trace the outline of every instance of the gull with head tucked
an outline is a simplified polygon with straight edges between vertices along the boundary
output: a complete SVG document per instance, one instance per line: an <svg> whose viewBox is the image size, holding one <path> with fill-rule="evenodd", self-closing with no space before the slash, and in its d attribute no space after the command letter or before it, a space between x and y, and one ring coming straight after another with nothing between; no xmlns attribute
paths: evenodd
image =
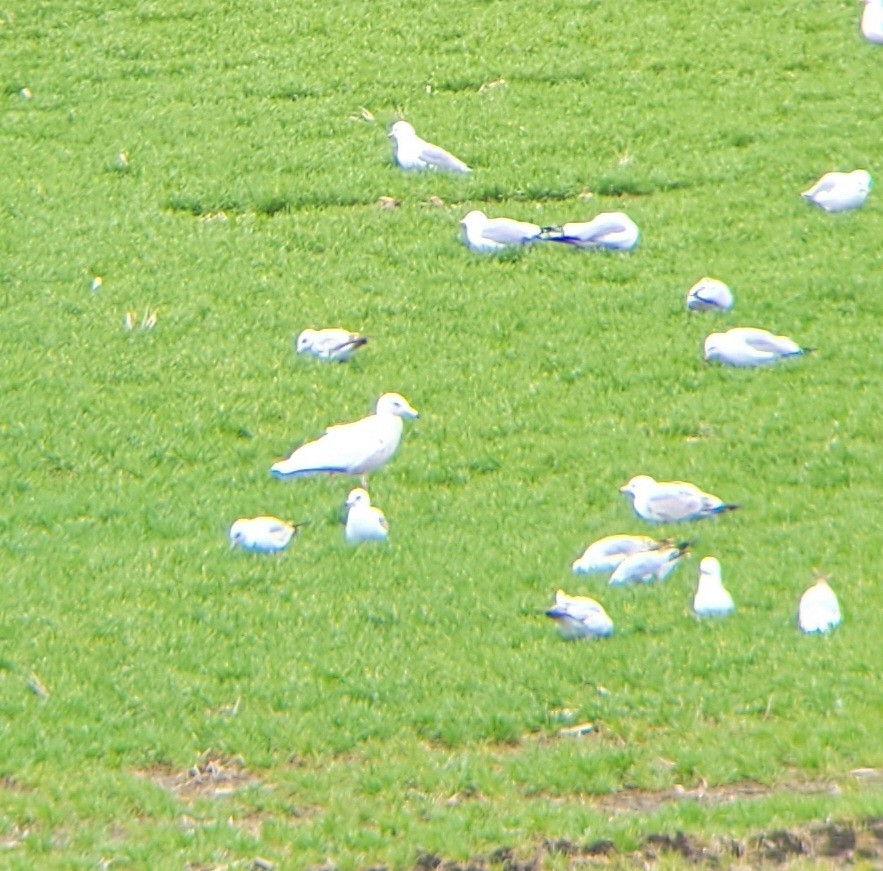
<svg viewBox="0 0 883 871"><path fill-rule="evenodd" d="M868 197L872 184L872 178L866 170L856 170L851 172L830 172L825 174L809 189L801 194L804 200L830 213L847 211L860 207Z"/></svg>
<svg viewBox="0 0 883 871"><path fill-rule="evenodd" d="M705 557L700 561L698 579L692 605L694 613L699 617L724 616L733 612L735 606L732 597L722 584L720 563L715 557Z"/></svg>
<svg viewBox="0 0 883 871"><path fill-rule="evenodd" d="M600 213L590 221L567 223L559 227L543 227L541 240L563 243L577 248L620 250L631 250L637 245L640 235L639 230L635 223L623 212Z"/></svg>
<svg viewBox="0 0 883 871"><path fill-rule="evenodd" d="M775 335L765 329L739 327L730 329L724 333L712 333L706 337L703 347L703 358L707 361L716 361L733 367L746 368L757 367L772 364L784 359L801 356L812 351L812 348L803 348L788 337Z"/></svg>
<svg viewBox="0 0 883 871"><path fill-rule="evenodd" d="M375 413L354 422L329 427L319 439L299 446L286 460L275 463L270 469L272 476L283 479L324 474L360 475L364 487L367 473L377 470L392 458L400 442L403 427L402 418L418 418L418 412L398 393L385 393L377 400Z"/></svg>
<svg viewBox="0 0 883 871"><path fill-rule="evenodd" d="M404 120L398 120L390 128L389 137L393 143L395 163L401 168L407 170L418 170L429 169L463 173L470 173L470 169L464 162L455 157L447 151L424 140L417 135L413 126Z"/></svg>
<svg viewBox="0 0 883 871"><path fill-rule="evenodd" d="M826 633L840 624L842 618L837 596L828 584L828 578L816 572L816 583L807 589L800 598L798 610L798 628L806 634Z"/></svg>
<svg viewBox="0 0 883 871"><path fill-rule="evenodd" d="M704 492L691 483L679 481L659 482L647 475L639 475L632 478L619 490L631 500L635 514L642 519L657 523L668 523L702 519L737 509L738 505L724 503L720 498Z"/></svg>
<svg viewBox="0 0 883 871"><path fill-rule="evenodd" d="M613 571L628 557L634 554L654 550L667 546L670 542L657 540L647 536L619 534L604 537L590 544L581 556L572 565L572 571L577 574L600 573L608 573Z"/></svg>
<svg viewBox="0 0 883 871"><path fill-rule="evenodd" d="M307 354L323 361L343 362L350 359L356 350L367 343L367 338L357 333L340 328L328 328L317 330L308 327L300 333L296 341L296 353L300 355Z"/></svg>
<svg viewBox="0 0 883 871"><path fill-rule="evenodd" d="M345 505L347 510L345 526L345 540L350 544L356 544L366 541L386 540L388 536L388 524L382 511L372 505L369 495L364 488L354 488L348 495Z"/></svg>
<svg viewBox="0 0 883 871"><path fill-rule="evenodd" d="M280 552L286 548L292 539L304 524L295 524L270 516L260 516L252 518L242 518L235 521L230 528L229 537L232 547L239 547L247 552L260 553L275 553Z"/></svg>
<svg viewBox="0 0 883 871"><path fill-rule="evenodd" d="M537 224L506 218L488 218L484 211L474 210L466 214L460 222L465 243L473 250L486 253L497 252L536 241L540 237L541 229Z"/></svg>
<svg viewBox="0 0 883 871"><path fill-rule="evenodd" d="M721 281L708 277L704 277L689 289L686 299L686 307L692 311L729 311L733 305L733 296L728 286Z"/></svg>
<svg viewBox="0 0 883 871"><path fill-rule="evenodd" d="M560 634L567 640L606 637L613 633L613 622L600 604L591 598L578 596L569 596L562 590L557 590L555 604L544 613L557 623Z"/></svg>

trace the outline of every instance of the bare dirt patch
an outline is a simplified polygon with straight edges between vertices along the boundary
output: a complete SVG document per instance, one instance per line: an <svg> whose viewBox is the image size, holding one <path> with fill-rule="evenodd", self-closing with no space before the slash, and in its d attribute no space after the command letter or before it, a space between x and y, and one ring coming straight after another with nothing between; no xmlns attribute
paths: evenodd
<svg viewBox="0 0 883 871"><path fill-rule="evenodd" d="M236 791L245 787L260 785L261 781L257 777L246 770L242 759L229 757L209 750L202 754L197 763L186 770L177 772L169 768L159 767L144 771L136 772L137 776L150 780L161 788L178 796L187 798L202 797L222 797L231 795Z"/></svg>
<svg viewBox="0 0 883 871"><path fill-rule="evenodd" d="M682 833L649 835L638 851L619 854L611 841L602 840L581 844L564 839L546 840L527 858L518 858L512 849L500 848L486 857L475 857L465 862L449 860L432 853L419 854L413 867L415 871L539 871L548 865L545 860L555 855L567 857L566 867L575 869L611 865L622 867L650 868L667 855L679 857L688 864L708 868L754 868L764 866L785 866L793 862L812 861L814 866L837 868L856 863L873 868L883 868L883 818L871 818L854 823L826 823L798 829L778 830L742 839L718 838L705 840ZM371 871L387 871L376 868Z"/></svg>

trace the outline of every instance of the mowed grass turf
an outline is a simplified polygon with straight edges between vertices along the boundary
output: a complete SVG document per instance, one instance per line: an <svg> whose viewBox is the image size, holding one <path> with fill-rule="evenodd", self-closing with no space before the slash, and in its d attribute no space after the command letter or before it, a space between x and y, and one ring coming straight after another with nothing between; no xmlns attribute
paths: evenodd
<svg viewBox="0 0 883 871"><path fill-rule="evenodd" d="M11 867L216 867L261 857L283 866L410 867L421 848L460 860L508 845L527 857L543 838L608 839L629 850L651 830L738 835L830 816L851 820L883 812L879 780L854 781L850 770L883 766L880 556L880 343L883 210L877 190L859 212L833 217L808 208L798 197L825 170L864 168L882 178L880 80L883 52L858 38L859 3L453 2L417 9L405 3L142 2L15 2L0 7L0 292L3 312L0 640L0 861ZM743 508L711 522L659 529L719 558L738 611L726 621L699 624L689 615L697 558L660 586L621 590L568 570L585 545L604 534L647 531L616 490L635 473L690 480ZM402 392L419 411L392 462L368 482L392 529L387 546L349 549L338 518L352 480L272 481L268 466L328 425L358 418L387 390ZM499 257L475 256L459 242L457 222L471 208L550 225L622 209L643 229L639 248L623 256L539 246ZM700 359L706 333L738 324L786 333L816 353L766 371L723 370ZM683 801L640 813L610 814L592 798L612 791L743 784L785 785L765 798L709 806ZM474 167L471 176L405 175L392 167L386 128L399 115ZM614 637L594 644L564 644L542 613L558 588L600 599L616 624ZM312 522L278 559L230 551L225 532L234 518L265 513ZM357 328L371 339L349 366L324 366L294 357L291 339L305 326ZM803 638L795 629L796 602L817 569L831 574L845 621L830 637ZM737 302L727 316L689 315L684 293L705 273L728 282ZM157 311L154 330L123 330L125 312ZM559 737L561 727L589 721L596 730L580 739Z"/></svg>

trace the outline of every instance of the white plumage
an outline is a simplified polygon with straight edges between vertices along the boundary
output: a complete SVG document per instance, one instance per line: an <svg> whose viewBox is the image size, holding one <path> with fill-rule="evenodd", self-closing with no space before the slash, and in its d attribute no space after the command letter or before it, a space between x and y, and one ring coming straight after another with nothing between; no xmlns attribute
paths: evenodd
<svg viewBox="0 0 883 871"><path fill-rule="evenodd" d="M396 163L401 169L412 170L432 169L463 173L470 173L470 169L464 162L455 157L447 151L420 138L411 124L400 119L394 123L390 129L389 136L393 143L394 157Z"/></svg>
<svg viewBox="0 0 883 871"><path fill-rule="evenodd" d="M732 597L722 584L720 561L713 557L705 557L700 561L698 579L692 605L694 613L699 617L718 616L724 616L732 613L735 607Z"/></svg>
<svg viewBox="0 0 883 871"><path fill-rule="evenodd" d="M864 203L868 196L872 185L872 178L866 170L856 170L851 172L830 172L825 174L809 189L801 194L804 200L828 212L841 212L858 208Z"/></svg>
<svg viewBox="0 0 883 871"><path fill-rule="evenodd" d="M296 342L296 351L298 355L307 354L323 361L343 362L350 359L357 349L367 343L367 338L358 333L339 328L328 328L317 330L308 327L300 333Z"/></svg>
<svg viewBox="0 0 883 871"><path fill-rule="evenodd" d="M557 590L555 604L544 613L555 621L561 635L567 639L584 639L610 636L613 631L613 622L599 603L589 597L569 596L561 590Z"/></svg>
<svg viewBox="0 0 883 871"><path fill-rule="evenodd" d="M560 227L548 227L543 229L541 239L548 241L563 243L579 248L600 248L614 250L630 250L637 245L640 235L637 225L623 212L607 212L598 215L590 221L567 223Z"/></svg>
<svg viewBox="0 0 883 871"><path fill-rule="evenodd" d="M587 547L583 553L572 565L572 571L578 574L601 573L608 573L614 571L626 557L641 552L655 550L668 544L664 541L659 541L647 536L619 534L605 537L594 542Z"/></svg>
<svg viewBox="0 0 883 871"><path fill-rule="evenodd" d="M677 522L701 519L738 508L739 506L725 503L716 496L704 492L693 484L681 481L659 482L647 475L638 475L629 480L619 491L631 500L634 512L642 519L655 523Z"/></svg>
<svg viewBox="0 0 883 871"><path fill-rule="evenodd" d="M722 281L708 277L704 277L689 289L686 299L686 307L693 311L729 311L733 305L733 295L728 286Z"/></svg>
<svg viewBox="0 0 883 871"><path fill-rule="evenodd" d="M366 541L386 540L388 536L388 524L382 511L371 505L369 494L362 488L354 488L349 494L345 504L347 511L345 530L345 540L351 544L356 544Z"/></svg>
<svg viewBox="0 0 883 871"><path fill-rule="evenodd" d="M763 366L775 363L781 360L804 355L812 349L803 349L794 341L788 337L775 335L765 329L740 327L731 329L723 333L711 333L704 341L703 356L706 361L716 361L733 367L746 368Z"/></svg>
<svg viewBox="0 0 883 871"><path fill-rule="evenodd" d="M538 239L541 232L539 225L507 218L489 218L482 210L472 210L460 222L466 244L473 250L486 253L500 251L504 249L529 243Z"/></svg>
<svg viewBox="0 0 883 871"><path fill-rule="evenodd" d="M379 398L375 413L357 421L329 427L323 436L298 448L285 460L278 462L271 467L271 474L278 478L300 477L328 473L360 475L363 481L366 474L379 468L392 458L402 437L402 418L416 418L419 414L400 394L386 393Z"/></svg>
<svg viewBox="0 0 883 871"><path fill-rule="evenodd" d="M883 44L883 0L861 0L864 4L864 9L861 18L861 31L864 38L871 42L879 44Z"/></svg>
<svg viewBox="0 0 883 871"><path fill-rule="evenodd" d="M803 593L799 602L798 613L798 626L804 633L825 633L839 625L842 618L838 600L836 595L829 585L826 577L818 576L815 584L810 587Z"/></svg>
<svg viewBox="0 0 883 871"><path fill-rule="evenodd" d="M229 537L232 547L239 547L245 551L259 553L272 553L279 552L285 549L302 524L295 524L270 516L259 516L252 518L242 518L235 521L229 531Z"/></svg>
<svg viewBox="0 0 883 871"><path fill-rule="evenodd" d="M677 566L680 560L689 550L690 544L686 542L679 545L673 545L650 551L636 553L626 557L614 571L608 581L609 585L623 585L631 583L642 583L661 582L665 580Z"/></svg>

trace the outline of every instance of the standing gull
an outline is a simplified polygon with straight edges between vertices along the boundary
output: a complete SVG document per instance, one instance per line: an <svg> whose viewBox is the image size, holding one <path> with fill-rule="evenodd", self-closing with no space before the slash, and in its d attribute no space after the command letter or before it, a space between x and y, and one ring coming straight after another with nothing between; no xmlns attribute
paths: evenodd
<svg viewBox="0 0 883 871"><path fill-rule="evenodd" d="M467 173L471 171L467 165L447 151L424 140L417 135L412 125L404 120L398 120L390 128L389 137L393 143L394 157L396 164L401 168L407 170L437 169L452 172Z"/></svg>
<svg viewBox="0 0 883 871"><path fill-rule="evenodd" d="M320 360L325 361L343 362L350 359L356 350L367 343L367 338L357 333L340 328L327 328L319 330L308 328L299 333L296 343L296 351L297 355L308 354Z"/></svg>
<svg viewBox="0 0 883 871"><path fill-rule="evenodd" d="M619 491L631 499L634 512L642 519L655 523L677 522L702 519L736 509L740 506L725 503L717 497L704 492L693 484L679 481L659 482L647 475L638 475L629 480Z"/></svg>
<svg viewBox="0 0 883 871"><path fill-rule="evenodd" d="M807 201L830 213L840 212L858 208L866 201L872 185L871 175L866 170L856 170L852 172L830 172L825 174L809 189L800 195Z"/></svg>
<svg viewBox="0 0 883 871"><path fill-rule="evenodd" d="M731 329L724 333L712 333L705 338L703 349L703 358L707 361L717 361L730 366L745 368L768 365L784 359L800 356L813 350L802 347L788 337L775 335L765 329L740 327Z"/></svg>
<svg viewBox="0 0 883 871"><path fill-rule="evenodd" d="M704 277L689 289L686 299L686 307L692 311L729 311L733 305L733 296L728 286L724 283L714 278Z"/></svg>
<svg viewBox="0 0 883 871"><path fill-rule="evenodd" d="M349 492L345 505L347 510L345 529L345 540L351 544L356 544L366 541L386 540L388 536L388 524L382 511L371 505L369 494L362 488L355 488Z"/></svg>
<svg viewBox="0 0 883 871"><path fill-rule="evenodd" d="M541 237L543 240L563 243L579 248L619 250L630 250L636 246L640 236L639 229L631 219L623 212L600 213L592 221L567 223L560 227L551 227L543 228Z"/></svg>
<svg viewBox="0 0 883 871"><path fill-rule="evenodd" d="M828 584L828 578L817 573L817 582L803 593L799 602L798 615L798 627L805 633L825 633L836 627L841 621L841 614L837 596Z"/></svg>
<svg viewBox="0 0 883 871"><path fill-rule="evenodd" d="M229 537L232 547L239 547L247 552L262 553L275 553L280 552L286 548L294 536L304 524L295 524L270 516L260 516L252 518L242 518L235 521L229 531Z"/></svg>
<svg viewBox="0 0 883 871"><path fill-rule="evenodd" d="M539 225L506 218L489 218L482 210L472 210L460 222L465 242L471 249L481 252L496 252L504 249L529 243L538 239L541 232Z"/></svg>
<svg viewBox="0 0 883 871"><path fill-rule="evenodd" d="M329 473L360 475L364 487L366 474L376 470L392 458L400 441L403 427L402 418L417 418L419 413L398 393L385 393L378 399L375 413L357 421L329 427L319 439L299 446L286 460L275 463L270 469L272 476L283 479Z"/></svg>
<svg viewBox="0 0 883 871"><path fill-rule="evenodd" d="M624 585L630 583L650 583L654 581L661 582L665 580L677 566L681 558L685 556L689 550L690 542L685 542L679 545L674 545L651 551L635 553L623 560L612 574L608 581L608 585Z"/></svg>
<svg viewBox="0 0 883 871"><path fill-rule="evenodd" d="M566 595L562 590L557 590L555 604L544 613L556 622L560 633L566 639L584 639L610 636L613 631L613 623L601 605L592 598Z"/></svg>
<svg viewBox="0 0 883 871"><path fill-rule="evenodd" d="M572 571L577 574L600 573L608 573L613 571L628 557L634 554L647 551L656 550L669 544L667 541L659 541L647 536L619 534L605 537L594 542L587 547L584 552L572 565Z"/></svg>
<svg viewBox="0 0 883 871"><path fill-rule="evenodd" d="M732 597L722 584L720 563L715 557L705 557L700 561L697 585L692 605L694 613L699 617L716 616L724 616L733 612L735 606Z"/></svg>

